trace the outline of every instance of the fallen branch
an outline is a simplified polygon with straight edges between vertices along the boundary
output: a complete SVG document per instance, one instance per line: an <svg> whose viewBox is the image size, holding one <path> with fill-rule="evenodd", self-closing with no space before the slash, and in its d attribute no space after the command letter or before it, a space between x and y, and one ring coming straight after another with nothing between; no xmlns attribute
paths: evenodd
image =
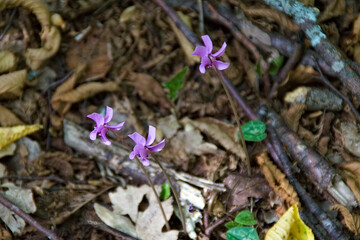
<svg viewBox="0 0 360 240"><path fill-rule="evenodd" d="M8 200L3 196L0 193L0 203L20 217L29 224L35 228L40 232L42 233L50 239L53 240L60 240L60 238L56 236L56 234L50 230L44 227L40 224L33 218L18 207L13 203Z"/></svg>

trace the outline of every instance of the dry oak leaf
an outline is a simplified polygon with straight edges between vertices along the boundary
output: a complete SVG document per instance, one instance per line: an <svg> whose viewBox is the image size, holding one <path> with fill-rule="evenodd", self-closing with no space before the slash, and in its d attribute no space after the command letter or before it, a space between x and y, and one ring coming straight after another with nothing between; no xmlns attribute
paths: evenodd
<svg viewBox="0 0 360 240"><path fill-rule="evenodd" d="M236 127L225 123L213 118L201 118L196 120L192 120L186 117L179 121L183 124L189 123L197 128L202 132L209 136L220 143L225 149L233 153L237 156L244 161L246 157L243 149L237 141L237 137L236 135L237 131Z"/></svg>
<svg viewBox="0 0 360 240"><path fill-rule="evenodd" d="M348 227L348 229L352 231L356 235L360 235L360 215L358 214L351 214L349 210L344 206L340 204L334 204L331 208L332 210L336 210L340 211L344 218L346 226Z"/></svg>
<svg viewBox="0 0 360 240"><path fill-rule="evenodd" d="M268 154L264 152L256 157L257 161L260 166L260 168L271 188L282 198L289 204L292 205L296 204L294 205L300 206L299 198L298 197L296 192L292 186L286 178L286 177L270 160L267 155Z"/></svg>
<svg viewBox="0 0 360 240"><path fill-rule="evenodd" d="M132 73L129 73L130 84L134 86L136 91L139 95L141 99L152 104L157 105L161 107L166 109L170 109L172 108L172 104L166 95L166 94L162 86L151 76L147 74L131 72Z"/></svg>
<svg viewBox="0 0 360 240"><path fill-rule="evenodd" d="M0 127L0 150L6 146L25 136L34 132L38 131L42 126L38 124L34 124L36 125L22 125L11 127Z"/></svg>
<svg viewBox="0 0 360 240"><path fill-rule="evenodd" d="M125 189L118 187L114 193L110 193L109 196L113 206L114 211L111 211L104 207L98 204L93 205L96 213L102 221L109 226L137 238L147 240L156 240L160 239L165 240L173 240L178 239L179 231L173 230L166 232L162 232L162 228L164 227L165 223L154 194L150 186L144 185L140 187L129 186ZM168 221L173 213L172 198L170 198L162 202L166 217ZM145 195L150 205L143 212L139 212L138 205L142 200ZM134 225L125 215L129 214L136 224ZM161 188L160 186L156 186L158 193Z"/></svg>
<svg viewBox="0 0 360 240"><path fill-rule="evenodd" d="M27 76L27 71L25 70L20 70L18 71L13 72L6 74L4 74L0 76L0 98L7 99L13 99L18 97L21 96L22 92L23 92L23 88L25 84Z"/></svg>
<svg viewBox="0 0 360 240"><path fill-rule="evenodd" d="M19 125L23 125L24 123L20 120L18 118L14 113L5 107L1 105L0 106L0 126L6 127L11 126Z"/></svg>
<svg viewBox="0 0 360 240"><path fill-rule="evenodd" d="M15 204L26 213L32 213L36 212L36 206L33 197L32 191L28 189L24 189L16 186L11 182L0 185L2 195ZM13 213L12 211L0 204L0 217L2 220L9 228L15 235L19 235L24 229L25 225L25 221L20 217Z"/></svg>
<svg viewBox="0 0 360 240"><path fill-rule="evenodd" d="M16 59L17 60L15 56L12 52L8 51L0 50L0 73L2 73L10 70L15 67L16 63Z"/></svg>

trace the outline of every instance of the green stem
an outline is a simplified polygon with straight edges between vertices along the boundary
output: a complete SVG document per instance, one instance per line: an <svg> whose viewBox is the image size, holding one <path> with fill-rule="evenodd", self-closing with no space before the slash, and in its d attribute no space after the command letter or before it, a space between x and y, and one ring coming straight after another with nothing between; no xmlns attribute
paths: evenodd
<svg viewBox="0 0 360 240"><path fill-rule="evenodd" d="M147 173L145 168L140 160L136 155L135 157L136 161L137 161L144 173L155 195L160 208L164 219L165 221L166 226L167 230L170 230L170 226L167 220L165 212L163 208L159 197L157 193L154 185L148 173Z"/></svg>
<svg viewBox="0 0 360 240"><path fill-rule="evenodd" d="M165 168L162 165L154 156L152 156L155 161L159 166L163 172L167 180L168 181L174 195L176 202L178 206L181 219L183 228L186 235L186 229L185 218L182 209L179 199L179 197L175 188L170 178L166 172Z"/></svg>

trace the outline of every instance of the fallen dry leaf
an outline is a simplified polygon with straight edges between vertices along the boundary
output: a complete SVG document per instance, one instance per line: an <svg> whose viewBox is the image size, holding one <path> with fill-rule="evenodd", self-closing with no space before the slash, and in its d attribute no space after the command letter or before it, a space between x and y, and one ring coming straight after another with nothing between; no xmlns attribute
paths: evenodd
<svg viewBox="0 0 360 240"><path fill-rule="evenodd" d="M303 113L305 112L306 106L304 103L296 103L292 105L291 104L290 108L281 112L281 115L283 118L288 127L295 132L297 132L299 124L299 121Z"/></svg>
<svg viewBox="0 0 360 240"><path fill-rule="evenodd" d="M34 132L38 131L42 126L38 124L34 124L36 125L23 125L12 127L0 127L0 150L6 146L25 136Z"/></svg>
<svg viewBox="0 0 360 240"><path fill-rule="evenodd" d="M24 123L20 120L18 118L15 114L8 109L1 105L0 106L0 126L6 127L18 125L23 125Z"/></svg>
<svg viewBox="0 0 360 240"><path fill-rule="evenodd" d="M153 240L163 239L166 240L173 240L177 239L179 233L177 230L173 230L166 232L162 232L162 228L164 227L165 223L154 194L150 186L144 185L141 187L128 186L126 190L120 187L117 188L115 193L109 193L110 201L112 202L114 211L111 211L97 204L94 207L97 214L101 220L109 226L126 233L132 236L140 239ZM167 219L170 219L173 212L172 197L162 202L162 203ZM142 212L138 212L138 205L142 200L145 195L150 205ZM127 214L131 215L135 220L135 227L128 217L123 216ZM158 192L162 187L156 186ZM135 200L135 204L131 200Z"/></svg>
<svg viewBox="0 0 360 240"><path fill-rule="evenodd" d="M1 75L0 78L0 98L11 99L17 98L17 97L21 96L23 88L25 84L27 76L27 71L25 70L18 70L20 71L15 71L10 73Z"/></svg>
<svg viewBox="0 0 360 240"><path fill-rule="evenodd" d="M346 1L344 0L335 0L328 2L328 3L325 9L322 11L321 12L318 18L318 23L323 22L332 18L335 17L341 16L345 14L346 6Z"/></svg>
<svg viewBox="0 0 360 240"><path fill-rule="evenodd" d="M332 210L336 210L340 211L344 218L346 226L348 227L348 229L352 231L356 235L360 235L360 215L358 214L351 214L351 212L344 206L340 204L334 204L331 208Z"/></svg>
<svg viewBox="0 0 360 240"><path fill-rule="evenodd" d="M341 122L340 125L341 138L345 149L346 149L354 155L358 157L360 157L360 134L356 125L350 122Z"/></svg>
<svg viewBox="0 0 360 240"><path fill-rule="evenodd" d="M16 63L16 59L17 60L15 56L12 52L8 51L0 50L0 73L2 73L10 70L15 67Z"/></svg>
<svg viewBox="0 0 360 240"><path fill-rule="evenodd" d="M186 117L180 121L184 124L189 123L197 128L202 132L208 135L212 138L217 141L227 150L233 153L237 156L243 161L245 161L245 153L240 144L236 140L236 127L230 125L213 118L201 118L196 120L192 120Z"/></svg>
<svg viewBox="0 0 360 240"><path fill-rule="evenodd" d="M172 104L166 95L166 94L162 86L151 76L147 74L131 72L132 73L129 73L130 84L134 86L136 91L139 95L141 99L151 104L153 104L166 109L170 109L172 108Z"/></svg>

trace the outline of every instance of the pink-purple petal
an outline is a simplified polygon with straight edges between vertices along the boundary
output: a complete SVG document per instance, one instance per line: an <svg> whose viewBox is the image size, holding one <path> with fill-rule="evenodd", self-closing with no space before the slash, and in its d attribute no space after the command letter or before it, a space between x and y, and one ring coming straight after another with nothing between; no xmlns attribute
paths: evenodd
<svg viewBox="0 0 360 240"><path fill-rule="evenodd" d="M211 60L207 57L203 57L205 58L201 58L201 63L199 67L200 72L203 74L205 73L206 69L204 69L208 66L211 66L212 65Z"/></svg>
<svg viewBox="0 0 360 240"><path fill-rule="evenodd" d="M97 130L96 126L94 130L90 132L89 136L90 140L94 141L95 140L96 140L98 132L98 128Z"/></svg>
<svg viewBox="0 0 360 240"><path fill-rule="evenodd" d="M131 160L135 158L136 154L135 150L134 152L133 150L129 155L129 159L131 159Z"/></svg>
<svg viewBox="0 0 360 240"><path fill-rule="evenodd" d="M214 64L215 64L218 70L224 70L228 68L230 64L230 63L223 62L218 60L214 60Z"/></svg>
<svg viewBox="0 0 360 240"><path fill-rule="evenodd" d="M210 54L211 53L213 49L213 45L211 40L209 36L207 35L205 35L201 37L203 41L207 51L207 54Z"/></svg>
<svg viewBox="0 0 360 240"><path fill-rule="evenodd" d="M108 133L108 129L104 128L102 129L100 135L101 133L101 141L106 145L111 145L110 139L109 141L107 137L106 136L107 131Z"/></svg>
<svg viewBox="0 0 360 240"><path fill-rule="evenodd" d="M150 165L150 161L148 159L144 158L140 159L142 160L142 164L147 167L148 166Z"/></svg>
<svg viewBox="0 0 360 240"><path fill-rule="evenodd" d="M215 58L222 56L224 53L227 45L225 41L222 46L216 53L215 53L211 55Z"/></svg>
<svg viewBox="0 0 360 240"><path fill-rule="evenodd" d="M113 116L113 109L110 107L106 106L106 115L104 121L104 123L109 123L111 120Z"/></svg>
<svg viewBox="0 0 360 240"><path fill-rule="evenodd" d="M196 55L200 57L204 57L208 55L206 48L207 47L201 46L197 46L192 54L192 55Z"/></svg>
<svg viewBox="0 0 360 240"><path fill-rule="evenodd" d="M134 133L127 136L129 137L137 144L141 144L139 145L145 146L146 141L144 137L138 133L137 132L134 132Z"/></svg>
<svg viewBox="0 0 360 240"><path fill-rule="evenodd" d="M118 131L124 126L125 122L122 122L122 123L115 125L106 125L106 128L113 130Z"/></svg>
<svg viewBox="0 0 360 240"><path fill-rule="evenodd" d="M162 150L164 148L165 144L165 139L162 140L162 141L157 144L152 146L148 146L148 149L152 152L158 152Z"/></svg>
<svg viewBox="0 0 360 240"><path fill-rule="evenodd" d="M104 118L101 114L95 113L93 113L86 116L96 122L97 127L102 126L100 125L104 125Z"/></svg>
<svg viewBox="0 0 360 240"><path fill-rule="evenodd" d="M156 128L153 126L149 125L148 135L146 143L146 147L147 146L151 145L154 141L156 137Z"/></svg>

